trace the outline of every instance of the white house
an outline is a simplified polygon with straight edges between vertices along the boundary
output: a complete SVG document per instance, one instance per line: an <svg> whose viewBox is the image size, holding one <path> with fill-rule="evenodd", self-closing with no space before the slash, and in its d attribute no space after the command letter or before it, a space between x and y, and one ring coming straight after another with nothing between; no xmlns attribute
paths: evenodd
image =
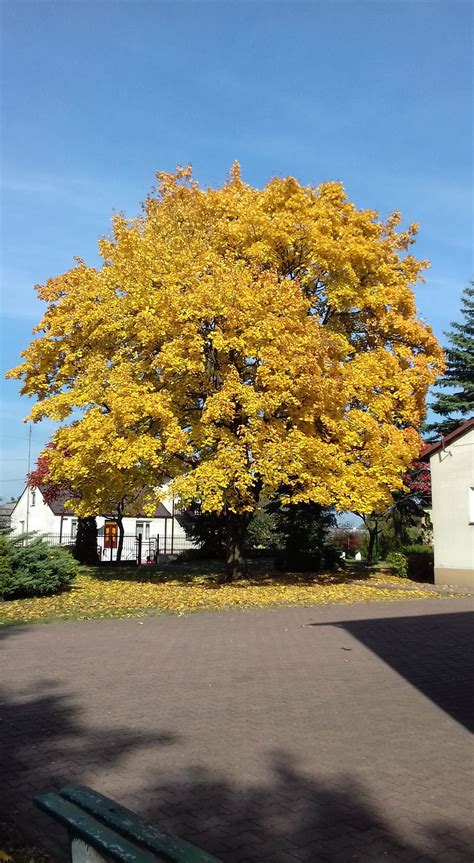
<svg viewBox="0 0 474 863"><path fill-rule="evenodd" d="M168 495L158 506L151 517L144 514L133 517L125 516L123 520L125 536L122 560L133 560L137 559L138 539L141 535L142 562L155 554L175 554L188 548L194 547L192 542L188 540L182 525L179 512L175 511L174 499ZM46 536L51 544L69 545L74 543L77 530L78 518L71 509L65 506L66 496L48 504L40 490L26 487L10 513L10 524L13 534L36 531ZM113 516L97 515L99 553L102 559L113 560L116 556L117 529Z"/></svg>
<svg viewBox="0 0 474 863"><path fill-rule="evenodd" d="M423 450L422 458L430 463L432 491L432 510L435 584L448 584L474 588L474 417L439 441Z"/></svg>

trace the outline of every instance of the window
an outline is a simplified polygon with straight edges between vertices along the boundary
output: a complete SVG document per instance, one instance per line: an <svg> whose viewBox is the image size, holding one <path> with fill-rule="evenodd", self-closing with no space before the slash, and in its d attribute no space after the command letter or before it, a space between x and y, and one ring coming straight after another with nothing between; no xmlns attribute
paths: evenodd
<svg viewBox="0 0 474 863"><path fill-rule="evenodd" d="M470 524L474 524L474 487L469 488L469 522Z"/></svg>
<svg viewBox="0 0 474 863"><path fill-rule="evenodd" d="M34 489L31 490L31 494L30 503L31 507L35 506L36 496L36 490Z"/></svg>
<svg viewBox="0 0 474 863"><path fill-rule="evenodd" d="M77 533L77 529L78 523L77 519L72 519L71 524L71 538L75 540Z"/></svg>
<svg viewBox="0 0 474 863"><path fill-rule="evenodd" d="M143 540L149 541L150 537L150 522L140 522L142 521L136 523L136 539L141 535Z"/></svg>

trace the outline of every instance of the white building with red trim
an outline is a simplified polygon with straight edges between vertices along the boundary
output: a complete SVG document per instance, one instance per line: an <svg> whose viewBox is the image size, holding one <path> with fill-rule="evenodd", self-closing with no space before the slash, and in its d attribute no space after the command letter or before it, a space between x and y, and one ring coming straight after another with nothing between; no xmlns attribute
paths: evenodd
<svg viewBox="0 0 474 863"><path fill-rule="evenodd" d="M453 585L474 588L474 418L472 418L437 442L424 448L421 457L430 464L432 492L432 512L435 583Z"/></svg>
<svg viewBox="0 0 474 863"><path fill-rule="evenodd" d="M158 505L152 516L147 516L143 513L136 516L124 516L123 520L125 539L122 559L136 560L138 538L141 536L142 558L144 562L149 554L155 551L159 554L175 554L188 548L194 548L193 543L187 539L179 512L175 511L174 501L172 497L165 497L163 502ZM36 532L46 536L49 542L60 545L73 545L76 536L78 519L70 507L65 506L66 498L60 498L50 504L46 502L40 489L34 489L26 487L19 499L12 507L10 514L10 527L13 534ZM102 559L115 559L115 549L105 548L106 526L114 522L113 516L102 515L96 516L98 531L98 548Z"/></svg>

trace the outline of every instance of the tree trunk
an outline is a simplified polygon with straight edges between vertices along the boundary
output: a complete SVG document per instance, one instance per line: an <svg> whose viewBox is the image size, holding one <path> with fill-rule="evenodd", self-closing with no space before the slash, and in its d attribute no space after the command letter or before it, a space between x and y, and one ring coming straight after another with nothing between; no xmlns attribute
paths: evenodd
<svg viewBox="0 0 474 863"><path fill-rule="evenodd" d="M119 536L118 541L116 557L116 562L120 562L122 554L123 549L124 537L124 529L122 517L118 517L116 520L118 527Z"/></svg>
<svg viewBox="0 0 474 863"><path fill-rule="evenodd" d="M376 525L372 527L367 527L369 534L369 540L367 552L367 563L372 565L374 558L374 551L376 543L377 536L378 530L378 524L374 524Z"/></svg>
<svg viewBox="0 0 474 863"><path fill-rule="evenodd" d="M246 513L242 514L229 512L226 517L226 569L221 581L223 583L229 583L247 576L244 554L244 546L246 533L251 517L252 513Z"/></svg>

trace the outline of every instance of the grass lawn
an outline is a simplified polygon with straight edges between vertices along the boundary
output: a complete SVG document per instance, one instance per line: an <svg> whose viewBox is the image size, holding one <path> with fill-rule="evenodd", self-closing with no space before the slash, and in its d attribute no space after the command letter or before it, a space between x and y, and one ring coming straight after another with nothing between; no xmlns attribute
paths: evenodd
<svg viewBox="0 0 474 863"><path fill-rule="evenodd" d="M228 585L217 584L219 565L200 564L130 567L105 566L85 568L69 590L54 596L0 602L0 624L7 625L67 619L130 617L153 613L184 613L201 610L215 610L285 605L313 605L318 604L370 602L434 597L439 596L438 592L423 589L408 580L364 569L339 573L313 575L277 574L260 564L251 567L251 579Z"/></svg>

